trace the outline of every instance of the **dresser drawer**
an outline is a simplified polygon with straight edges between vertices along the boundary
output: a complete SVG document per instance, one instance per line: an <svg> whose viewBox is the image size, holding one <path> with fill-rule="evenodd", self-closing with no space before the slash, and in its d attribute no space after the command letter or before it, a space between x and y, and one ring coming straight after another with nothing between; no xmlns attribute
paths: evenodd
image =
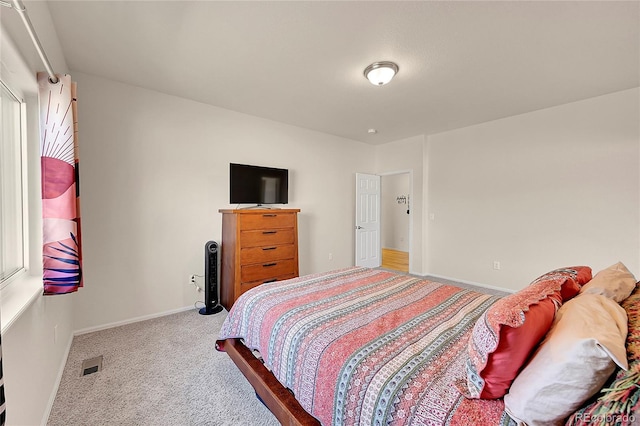
<svg viewBox="0 0 640 426"><path fill-rule="evenodd" d="M273 261L250 265L241 266L241 282L248 282L261 280L263 282L270 279L289 274L294 273L297 265L295 259L287 259L285 260Z"/></svg>
<svg viewBox="0 0 640 426"><path fill-rule="evenodd" d="M277 277L263 280L248 282L242 282L240 285L240 294L241 294L254 287L270 282L281 281L297 277L297 275L293 274L286 274Z"/></svg>
<svg viewBox="0 0 640 426"><path fill-rule="evenodd" d="M276 245L244 248L240 250L240 264L243 265L268 262L275 260L290 259L295 257L297 250L295 244L289 244L285 245Z"/></svg>
<svg viewBox="0 0 640 426"><path fill-rule="evenodd" d="M293 228L296 221L296 215L289 213L275 213L254 214L247 214L239 216L240 228L244 230L264 229L275 228Z"/></svg>
<svg viewBox="0 0 640 426"><path fill-rule="evenodd" d="M293 228L288 228L284 229L269 229L245 231L240 231L240 246L243 247L272 246L276 245L293 244L295 241L295 234Z"/></svg>
<svg viewBox="0 0 640 426"><path fill-rule="evenodd" d="M248 290L265 283L298 277L298 251L297 216L300 210L283 208L281 209L221 209L222 217L222 241L220 279L220 302L225 308L230 309L238 297Z"/></svg>

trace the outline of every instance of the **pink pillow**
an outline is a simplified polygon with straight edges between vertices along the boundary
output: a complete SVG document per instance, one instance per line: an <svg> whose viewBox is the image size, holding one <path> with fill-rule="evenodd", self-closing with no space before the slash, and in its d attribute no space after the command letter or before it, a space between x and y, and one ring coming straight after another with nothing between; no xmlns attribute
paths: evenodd
<svg viewBox="0 0 640 426"><path fill-rule="evenodd" d="M619 303L626 299L632 292L636 286L636 280L634 276L621 261L599 272L581 289L580 293L600 294L612 299Z"/></svg>
<svg viewBox="0 0 640 426"><path fill-rule="evenodd" d="M534 349L550 328L557 310L562 303L576 295L582 285L591 279L591 268L584 266L579 266L552 271L540 277L523 289L496 302L476 322L468 344L468 358L466 366L466 379L458 386L462 394L469 398L494 399L504 396Z"/></svg>

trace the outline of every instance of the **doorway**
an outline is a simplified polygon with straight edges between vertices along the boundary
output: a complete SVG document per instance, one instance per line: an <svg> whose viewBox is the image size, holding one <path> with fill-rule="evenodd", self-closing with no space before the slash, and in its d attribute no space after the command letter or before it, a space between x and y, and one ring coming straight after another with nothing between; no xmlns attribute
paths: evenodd
<svg viewBox="0 0 640 426"><path fill-rule="evenodd" d="M410 269L409 266L411 209L411 177L409 172L399 172L381 175L381 195L380 199L381 227L381 264L382 268L408 273Z"/></svg>

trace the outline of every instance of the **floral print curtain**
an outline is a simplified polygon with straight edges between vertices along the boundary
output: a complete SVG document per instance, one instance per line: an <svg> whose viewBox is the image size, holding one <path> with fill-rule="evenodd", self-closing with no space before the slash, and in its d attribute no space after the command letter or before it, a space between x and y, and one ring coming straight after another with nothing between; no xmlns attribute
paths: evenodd
<svg viewBox="0 0 640 426"><path fill-rule="evenodd" d="M81 236L79 200L77 125L76 86L69 75L57 75L59 81L52 84L47 73L42 72L37 74L39 89L40 123L40 140L43 222L43 279L45 295L61 294L75 292L83 285L82 274Z"/></svg>
<svg viewBox="0 0 640 426"><path fill-rule="evenodd" d="M0 338L0 426L4 426L6 419L5 394L4 389L4 383L2 365L2 357L1 342Z"/></svg>

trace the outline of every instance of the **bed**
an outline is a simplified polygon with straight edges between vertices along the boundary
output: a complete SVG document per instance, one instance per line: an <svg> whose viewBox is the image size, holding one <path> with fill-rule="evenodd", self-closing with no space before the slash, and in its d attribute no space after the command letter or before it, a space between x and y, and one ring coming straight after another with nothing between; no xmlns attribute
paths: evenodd
<svg viewBox="0 0 640 426"><path fill-rule="evenodd" d="M284 281L264 284L243 294L234 304L222 327L216 348L228 354L254 387L258 396L282 424L293 425L365 424L422 425L515 424L505 412L505 404L502 398L469 397L469 349L477 322L503 298L463 288L381 270L354 267ZM561 287L555 286L547 295L560 297Z"/></svg>

